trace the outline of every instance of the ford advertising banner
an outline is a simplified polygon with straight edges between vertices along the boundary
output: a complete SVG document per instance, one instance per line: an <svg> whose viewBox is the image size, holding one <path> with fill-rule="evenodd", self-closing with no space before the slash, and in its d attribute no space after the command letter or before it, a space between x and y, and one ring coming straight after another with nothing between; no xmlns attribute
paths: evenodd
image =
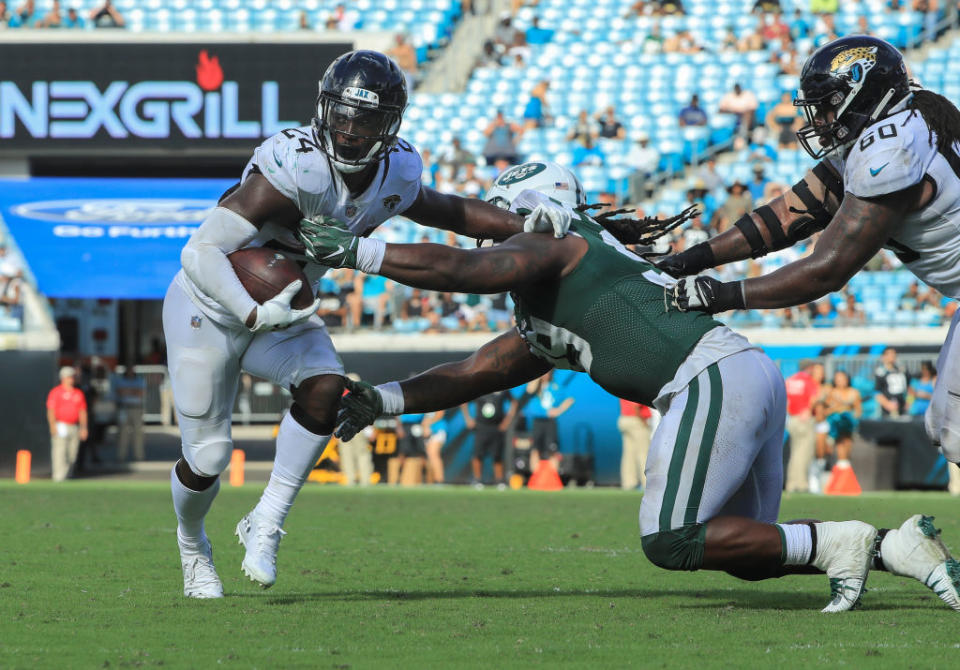
<svg viewBox="0 0 960 670"><path fill-rule="evenodd" d="M54 298L162 299L169 283L180 267L179 255L184 244L222 194L236 180L31 178L27 180L0 179L0 215L23 253L36 279L41 293Z"/></svg>
<svg viewBox="0 0 960 670"><path fill-rule="evenodd" d="M0 69L0 153L150 150L185 150L195 153L234 151L247 153L261 140L285 128L305 125L313 115L320 76L335 58L353 47L349 43L149 44L24 44L0 44L0 62L17 65Z"/></svg>

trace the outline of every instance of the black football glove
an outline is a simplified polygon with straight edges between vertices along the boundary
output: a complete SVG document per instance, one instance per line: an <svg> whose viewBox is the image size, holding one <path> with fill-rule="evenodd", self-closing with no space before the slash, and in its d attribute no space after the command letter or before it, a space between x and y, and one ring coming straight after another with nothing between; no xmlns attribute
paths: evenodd
<svg viewBox="0 0 960 670"><path fill-rule="evenodd" d="M744 309L743 287L741 281L725 283L708 276L697 276L680 279L674 286L665 289L672 304L681 312L700 311L712 314L733 309Z"/></svg>
<svg viewBox="0 0 960 670"><path fill-rule="evenodd" d="M659 259L655 264L660 270L677 278L698 274L704 270L714 267L715 263L715 258L711 248L707 242L702 242L682 252Z"/></svg>
<svg viewBox="0 0 960 670"><path fill-rule="evenodd" d="M369 383L345 378L345 386L350 393L341 399L341 408L338 414L337 421L338 426L335 432L336 437L342 441L348 441L383 414L383 401L379 391Z"/></svg>

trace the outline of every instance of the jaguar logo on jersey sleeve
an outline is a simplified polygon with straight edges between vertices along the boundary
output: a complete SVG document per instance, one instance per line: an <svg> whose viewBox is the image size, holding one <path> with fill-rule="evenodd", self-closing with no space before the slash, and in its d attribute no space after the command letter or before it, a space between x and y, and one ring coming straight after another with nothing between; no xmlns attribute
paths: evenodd
<svg viewBox="0 0 960 670"><path fill-rule="evenodd" d="M873 68L877 61L877 47L859 47L845 50L836 55L831 62L830 73L836 76L849 79L855 83L860 83L868 71Z"/></svg>
<svg viewBox="0 0 960 670"><path fill-rule="evenodd" d="M382 200L382 204L387 211L392 213L401 202L401 197L395 194L387 197Z"/></svg>

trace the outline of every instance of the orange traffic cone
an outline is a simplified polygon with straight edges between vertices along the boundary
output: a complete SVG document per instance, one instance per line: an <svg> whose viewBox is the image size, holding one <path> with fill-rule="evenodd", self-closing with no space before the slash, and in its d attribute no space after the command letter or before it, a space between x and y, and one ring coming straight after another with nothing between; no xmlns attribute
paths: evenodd
<svg viewBox="0 0 960 670"><path fill-rule="evenodd" d="M823 492L828 495L859 495L862 491L851 464L848 460L838 460L833 469L827 484Z"/></svg>
<svg viewBox="0 0 960 670"><path fill-rule="evenodd" d="M563 489L563 485L555 466L550 459L541 459L536 470L531 476L528 482L528 488L532 490L559 490Z"/></svg>

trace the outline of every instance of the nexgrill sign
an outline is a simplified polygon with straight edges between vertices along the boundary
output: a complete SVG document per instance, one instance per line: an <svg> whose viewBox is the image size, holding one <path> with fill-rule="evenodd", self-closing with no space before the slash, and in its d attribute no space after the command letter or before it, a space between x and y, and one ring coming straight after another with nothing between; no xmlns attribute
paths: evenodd
<svg viewBox="0 0 960 670"><path fill-rule="evenodd" d="M182 149L190 150L248 148L260 138L268 137L285 128L302 125L312 116L318 79L333 58L349 49L349 45L216 44L212 45L159 44L143 45L114 44L44 45L0 45L0 113L0 152L6 149Z"/></svg>

